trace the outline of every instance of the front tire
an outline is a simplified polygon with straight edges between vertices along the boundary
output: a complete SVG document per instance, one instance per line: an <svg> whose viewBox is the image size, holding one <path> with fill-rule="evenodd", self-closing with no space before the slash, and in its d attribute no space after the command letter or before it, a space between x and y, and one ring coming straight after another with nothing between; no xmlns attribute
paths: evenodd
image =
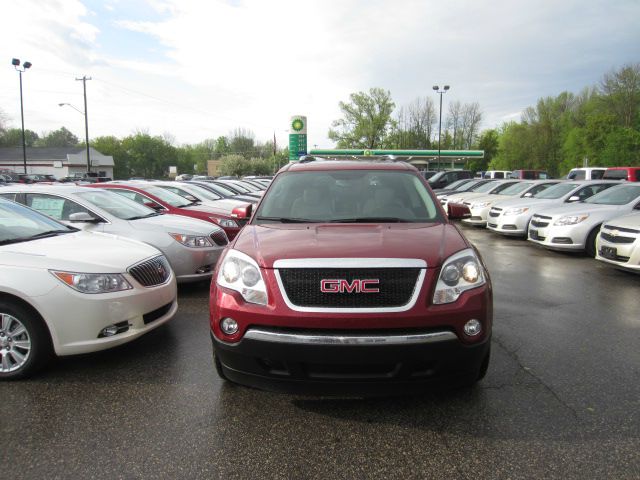
<svg viewBox="0 0 640 480"><path fill-rule="evenodd" d="M591 231L587 237L585 247L586 254L590 257L594 258L596 255L596 242L597 236L600 230L600 225Z"/></svg>
<svg viewBox="0 0 640 480"><path fill-rule="evenodd" d="M40 317L34 312L16 302L2 299L0 303L0 380L24 378L31 375L44 366L51 354L51 346L48 332Z"/></svg>

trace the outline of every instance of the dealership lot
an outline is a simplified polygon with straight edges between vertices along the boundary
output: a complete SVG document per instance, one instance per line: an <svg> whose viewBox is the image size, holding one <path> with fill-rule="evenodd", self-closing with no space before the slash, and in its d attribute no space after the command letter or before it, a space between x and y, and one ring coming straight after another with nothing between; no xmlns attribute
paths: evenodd
<svg viewBox="0 0 640 480"><path fill-rule="evenodd" d="M586 257L546 251L523 240L500 238L487 231L464 227L465 234L478 246L488 265L494 285L495 316L492 361L487 377L474 390L438 391L419 397L368 399L328 399L282 395L223 384L213 372L207 317L208 285L202 284L180 286L178 314L171 322L126 346L97 354L63 359L30 380L0 383L2 402L0 462L21 478L138 478L188 476L200 478L463 478L640 478L640 355L639 276L621 272Z"/></svg>

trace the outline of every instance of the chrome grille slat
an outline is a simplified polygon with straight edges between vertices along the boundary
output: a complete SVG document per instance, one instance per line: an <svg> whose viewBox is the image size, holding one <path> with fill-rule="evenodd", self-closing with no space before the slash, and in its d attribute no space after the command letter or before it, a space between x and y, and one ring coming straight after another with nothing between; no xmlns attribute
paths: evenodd
<svg viewBox="0 0 640 480"><path fill-rule="evenodd" d="M168 262L164 256L158 256L148 260L137 264L129 268L128 271L135 280L145 287L150 287L160 285L167 282L171 274L171 268Z"/></svg>

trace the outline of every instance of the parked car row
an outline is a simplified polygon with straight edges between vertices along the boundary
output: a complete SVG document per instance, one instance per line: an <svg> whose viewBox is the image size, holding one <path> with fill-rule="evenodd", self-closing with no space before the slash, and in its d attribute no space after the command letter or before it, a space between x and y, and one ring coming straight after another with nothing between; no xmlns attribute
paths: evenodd
<svg viewBox="0 0 640 480"><path fill-rule="evenodd" d="M475 226L484 227L497 234L527 238L531 242L548 249L564 251L578 251L626 270L640 272L640 183L603 180L521 181L511 185L508 180L493 181L480 186L474 191L453 190L439 195L441 203L453 217L462 218L462 222ZM465 188L463 183L458 188Z"/></svg>
<svg viewBox="0 0 640 480"><path fill-rule="evenodd" d="M11 183L0 188L0 358L0 379L24 377L36 371L54 354L60 356L101 350L130 341L171 319L177 310L176 283L209 280L224 248L246 222L247 202L222 198L195 184L176 182L113 182L87 185L34 183L30 185Z"/></svg>

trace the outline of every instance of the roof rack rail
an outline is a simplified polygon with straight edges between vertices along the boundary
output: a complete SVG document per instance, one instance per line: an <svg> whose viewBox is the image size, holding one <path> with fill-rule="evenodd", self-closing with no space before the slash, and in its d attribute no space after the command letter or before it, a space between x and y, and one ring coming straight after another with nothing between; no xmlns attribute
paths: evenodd
<svg viewBox="0 0 640 480"><path fill-rule="evenodd" d="M303 155L299 157L298 163L308 163L318 161L325 161L325 159L321 157L318 157L310 155Z"/></svg>

